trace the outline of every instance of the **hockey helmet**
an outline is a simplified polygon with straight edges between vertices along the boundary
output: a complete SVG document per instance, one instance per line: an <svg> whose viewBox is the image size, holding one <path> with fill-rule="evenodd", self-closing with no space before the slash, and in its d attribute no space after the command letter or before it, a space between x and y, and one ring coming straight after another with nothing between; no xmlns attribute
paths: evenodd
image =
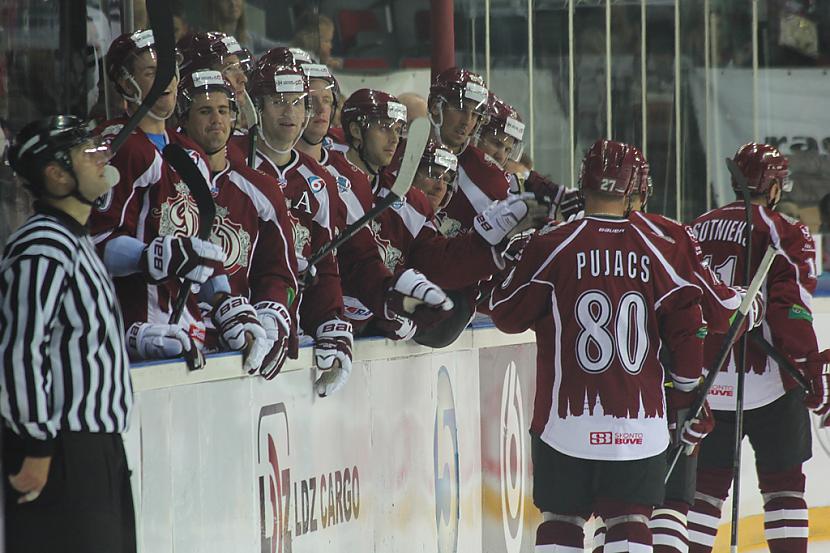
<svg viewBox="0 0 830 553"><path fill-rule="evenodd" d="M8 159L10 166L19 176L25 180L29 188L38 196L42 183L41 174L44 167L52 162L57 162L67 170L73 172L70 150L78 145L89 143L84 153L90 155L102 155L108 160L111 156L109 145L99 136L93 135L86 121L71 115L57 115L35 121L28 124L17 134L9 150Z"/></svg>
<svg viewBox="0 0 830 553"><path fill-rule="evenodd" d="M642 152L638 147L631 146L635 153L635 157L637 162L639 178L636 185L632 191L633 194L639 194L641 201L641 206L645 206L653 191L653 185L650 173L650 166Z"/></svg>
<svg viewBox="0 0 830 553"><path fill-rule="evenodd" d="M341 123L345 133L347 141L351 146L353 139L349 129L352 122L356 122L362 129L371 123L389 127L398 130L403 137L407 123L407 113L406 106L400 103L396 97L383 91L367 89L359 89L350 96L344 103L341 115Z"/></svg>
<svg viewBox="0 0 830 553"><path fill-rule="evenodd" d="M437 139L430 137L427 142L419 164L418 172L430 179L436 180L441 179L447 184L447 191L438 208L439 209L446 207L455 191L457 184L456 176L457 176L458 161L457 157L449 148L445 146Z"/></svg>
<svg viewBox="0 0 830 553"><path fill-rule="evenodd" d="M579 179L580 185L580 190L589 190L627 197L640 186L640 162L635 148L624 143L605 139L599 139L588 150L582 162Z"/></svg>
<svg viewBox="0 0 830 553"><path fill-rule="evenodd" d="M250 51L240 45L236 38L221 32L210 31L190 34L180 39L177 45L183 56L182 71L193 72L202 69L224 70L227 59L232 56L236 56L241 70L247 74L253 69L254 59Z"/></svg>
<svg viewBox="0 0 830 553"><path fill-rule="evenodd" d="M261 108L263 98L268 96L290 94L300 94L299 99L304 102L306 113L306 118L310 118L312 106L308 81L301 70L292 66L271 64L259 62L254 70L249 81L248 90L253 99L258 102Z"/></svg>
<svg viewBox="0 0 830 553"><path fill-rule="evenodd" d="M774 180L778 180L783 192L791 192L793 184L789 176L788 159L776 148L770 145L751 142L740 147L734 156L734 160L746 179L749 190L752 195L763 195L768 192ZM730 181L734 191L739 192L741 188L734 178Z"/></svg>
<svg viewBox="0 0 830 553"><path fill-rule="evenodd" d="M473 112L486 119L489 115L489 93L482 77L477 74L458 67L451 67L437 74L431 83L429 96L430 104L434 101L442 101L453 108L462 109L465 101L473 103ZM483 120L482 124L487 122Z"/></svg>
<svg viewBox="0 0 830 553"><path fill-rule="evenodd" d="M197 70L184 75L178 84L177 107L177 113L180 118L184 117L190 108L194 98L200 94L208 95L215 92L225 93L229 101L230 107L233 112L232 119L235 119L238 112L236 97L233 85L219 71L211 70Z"/></svg>
<svg viewBox="0 0 830 553"><path fill-rule="evenodd" d="M518 111L494 94L490 93L489 107L490 105L489 119L486 124L481 125L478 134L478 140L492 140L501 143L509 137L513 139L513 146L507 158L517 162L521 157L522 151L522 144L525 128Z"/></svg>

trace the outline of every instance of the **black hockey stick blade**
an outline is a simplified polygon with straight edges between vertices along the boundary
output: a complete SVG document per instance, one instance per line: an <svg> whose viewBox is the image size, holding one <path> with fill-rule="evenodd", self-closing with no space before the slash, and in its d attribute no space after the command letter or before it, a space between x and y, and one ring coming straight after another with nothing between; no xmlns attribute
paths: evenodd
<svg viewBox="0 0 830 553"><path fill-rule="evenodd" d="M163 157L180 176L187 187L197 206L199 215L199 225L197 236L203 240L209 240L216 209L210 190L207 183L195 163L184 149L176 144L168 144L163 151ZM191 291L192 282L185 280L181 289L175 301L169 324L178 324ZM203 368L205 364L204 357L195 347L184 357L189 370L197 370Z"/></svg>
<svg viewBox="0 0 830 553"><path fill-rule="evenodd" d="M323 246L308 259L308 269L306 275L306 285L310 282L311 268L332 251L355 235L361 228L374 219L382 212L394 203L404 197L410 189L429 137L430 128L426 118L420 117L413 121L410 126L402 162L396 179L388 195L376 203L374 207L340 233L330 242Z"/></svg>
<svg viewBox="0 0 830 553"><path fill-rule="evenodd" d="M789 358L765 338L760 331L756 330L749 334L750 340L759 347L771 358L778 364L781 369L788 373L791 378L805 391L810 391L810 385L805 377L792 363Z"/></svg>
<svg viewBox="0 0 830 553"><path fill-rule="evenodd" d="M682 421L682 426L699 415L703 407L709 391L713 385L717 376L727 359L731 350L738 338L742 327L753 302L765 280L768 272L776 254L776 250L770 245L766 251L729 328L713 364L699 389L699 395L689 409L687 418ZM668 482L670 476L682 453L684 448L683 444L678 444L672 454L672 460L668 469L664 482Z"/></svg>
<svg viewBox="0 0 830 553"><path fill-rule="evenodd" d="M113 154L121 147L133 131L169 85L174 76L176 69L175 36L173 23L172 4L169 0L146 0L149 25L153 32L154 48L157 58L157 67L153 84L137 110L113 139L110 145Z"/></svg>

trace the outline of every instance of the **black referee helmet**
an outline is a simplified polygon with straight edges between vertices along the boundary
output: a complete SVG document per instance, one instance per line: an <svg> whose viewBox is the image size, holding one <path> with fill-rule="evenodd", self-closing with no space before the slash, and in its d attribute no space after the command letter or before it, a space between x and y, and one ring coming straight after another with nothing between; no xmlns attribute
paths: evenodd
<svg viewBox="0 0 830 553"><path fill-rule="evenodd" d="M35 196L42 196L44 191L43 170L50 162L57 162L74 175L70 153L71 148L91 140L93 136L86 122L81 118L70 115L57 115L31 122L18 133L9 151L8 160L11 167L25 182L27 186Z"/></svg>

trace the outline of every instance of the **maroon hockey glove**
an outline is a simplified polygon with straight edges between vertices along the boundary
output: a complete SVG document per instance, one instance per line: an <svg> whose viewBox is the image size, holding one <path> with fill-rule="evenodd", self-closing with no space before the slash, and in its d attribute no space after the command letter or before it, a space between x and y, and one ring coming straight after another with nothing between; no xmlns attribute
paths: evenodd
<svg viewBox="0 0 830 553"><path fill-rule="evenodd" d="M524 182L524 190L533 193L539 201L545 203L549 206L555 207L559 205L566 189L563 185L557 184L547 177L535 171L531 171Z"/></svg>
<svg viewBox="0 0 830 553"><path fill-rule="evenodd" d="M686 422L680 432L679 439L685 446L687 456L696 454L697 447L708 434L714 429L715 421L713 414L707 401L704 401L703 407L697 417ZM669 431L673 438L677 435L678 427L683 421L677 419L688 416L686 412L698 396L698 391L684 392L670 389L667 394L667 402L669 413Z"/></svg>
<svg viewBox="0 0 830 553"><path fill-rule="evenodd" d="M149 282L157 284L171 278L177 278L186 279L198 284L202 284L208 280L215 270L220 268L225 259L225 255L221 247L210 242L194 237L184 237L158 236L145 249L139 261L140 269Z"/></svg>
<svg viewBox="0 0 830 553"><path fill-rule="evenodd" d="M810 353L806 358L796 360L805 376L809 379L811 388L804 398L804 402L806 407L814 411L817 415L821 416L830 412L830 349L819 352Z"/></svg>
<svg viewBox="0 0 830 553"><path fill-rule="evenodd" d="M579 216L580 212L584 212L584 203L581 195L579 191L575 189L567 189L564 193L558 207L561 220L568 221Z"/></svg>

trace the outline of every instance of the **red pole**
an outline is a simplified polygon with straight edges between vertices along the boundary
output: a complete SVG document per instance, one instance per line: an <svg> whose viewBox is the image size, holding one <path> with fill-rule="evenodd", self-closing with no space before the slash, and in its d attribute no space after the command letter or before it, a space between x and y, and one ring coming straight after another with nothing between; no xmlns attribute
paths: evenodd
<svg viewBox="0 0 830 553"><path fill-rule="evenodd" d="M453 0L430 0L430 26L432 46L431 61L431 72L433 76L445 69L453 67L455 63L454 18L454 11Z"/></svg>

